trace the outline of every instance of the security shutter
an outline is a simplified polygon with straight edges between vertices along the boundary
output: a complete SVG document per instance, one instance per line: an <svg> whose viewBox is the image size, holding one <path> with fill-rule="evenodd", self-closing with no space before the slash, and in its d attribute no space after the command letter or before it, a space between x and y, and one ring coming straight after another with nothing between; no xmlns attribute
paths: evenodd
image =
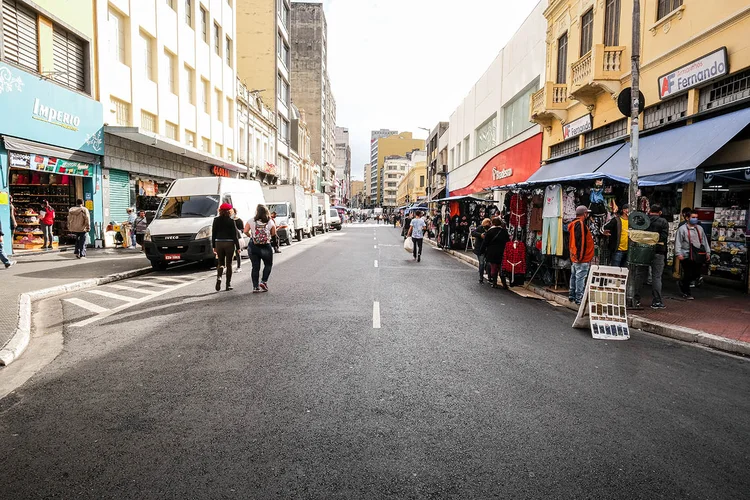
<svg viewBox="0 0 750 500"><path fill-rule="evenodd" d="M110 200L109 204L110 210L110 214L109 219L116 222L122 222L127 220L127 209L130 205L130 182L128 172L124 171L111 169L109 172L110 188Z"/></svg>
<svg viewBox="0 0 750 500"><path fill-rule="evenodd" d="M73 89L85 92L85 43L75 36L60 28L54 26L53 33L53 49L54 79L59 83Z"/></svg>
<svg viewBox="0 0 750 500"><path fill-rule="evenodd" d="M38 72L38 30L36 14L14 0L2 0L3 52L5 60L18 64L35 72Z"/></svg>

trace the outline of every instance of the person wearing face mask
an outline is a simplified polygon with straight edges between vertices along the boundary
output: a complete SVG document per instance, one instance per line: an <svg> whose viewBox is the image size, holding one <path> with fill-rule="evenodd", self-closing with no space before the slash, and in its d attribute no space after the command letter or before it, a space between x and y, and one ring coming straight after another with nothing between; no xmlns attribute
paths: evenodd
<svg viewBox="0 0 750 500"><path fill-rule="evenodd" d="M611 266L616 267L627 267L629 223L629 205L626 204L621 207L619 216L612 219L603 227L603 234L609 237L609 249L611 253Z"/></svg>
<svg viewBox="0 0 750 500"><path fill-rule="evenodd" d="M698 214L693 210L686 224L679 227L677 231L675 243L675 255L679 259L683 274L679 284L680 290L684 299L689 300L693 300L690 285L691 282L700 278L703 265L710 260L710 246L703 229L699 223Z"/></svg>

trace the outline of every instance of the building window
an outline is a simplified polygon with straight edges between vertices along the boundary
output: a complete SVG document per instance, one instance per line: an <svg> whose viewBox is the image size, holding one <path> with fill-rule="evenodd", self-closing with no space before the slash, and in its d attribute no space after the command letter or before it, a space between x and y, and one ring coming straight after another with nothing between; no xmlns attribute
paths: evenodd
<svg viewBox="0 0 750 500"><path fill-rule="evenodd" d="M192 8L192 0L185 0L185 23L191 28L193 27Z"/></svg>
<svg viewBox="0 0 750 500"><path fill-rule="evenodd" d="M140 32L141 51L144 59L144 75L148 80L155 81L153 62L153 41L150 36L143 32Z"/></svg>
<svg viewBox="0 0 750 500"><path fill-rule="evenodd" d="M210 141L208 138L204 137L202 137L202 143L201 145L202 151L209 153L210 153Z"/></svg>
<svg viewBox="0 0 750 500"><path fill-rule="evenodd" d="M584 145L585 148L589 148L612 140L626 136L628 134L627 123L627 119L621 119L605 125L585 134Z"/></svg>
<svg viewBox="0 0 750 500"><path fill-rule="evenodd" d="M219 122L223 121L223 99L222 94L219 90L215 90L215 101L216 113L216 117Z"/></svg>
<svg viewBox="0 0 750 500"><path fill-rule="evenodd" d="M687 116L688 98L687 93L674 98L663 101L656 105L648 107L644 110L643 117L644 130L651 129L665 125L678 120Z"/></svg>
<svg viewBox="0 0 750 500"><path fill-rule="evenodd" d="M550 158L554 158L574 153L580 150L580 143L578 137L574 137L558 144L554 145L550 147Z"/></svg>
<svg viewBox="0 0 750 500"><path fill-rule="evenodd" d="M290 9L286 4L286 0L278 0L279 6L279 14L281 18L284 27L288 28L289 24L290 14Z"/></svg>
<svg viewBox="0 0 750 500"><path fill-rule="evenodd" d="M290 86L283 77L279 74L277 77L278 98L286 105L289 106L290 92Z"/></svg>
<svg viewBox="0 0 750 500"><path fill-rule="evenodd" d="M200 8L201 22L201 32L202 40L207 44L209 43L208 24L208 13L202 5Z"/></svg>
<svg viewBox="0 0 750 500"><path fill-rule="evenodd" d="M226 103L226 111L227 121L228 127L233 128L234 128L234 121L233 104L233 100L229 98L227 98Z"/></svg>
<svg viewBox="0 0 750 500"><path fill-rule="evenodd" d="M185 96L189 104L195 105L194 84L194 70L186 65L184 67L185 78L184 79L185 92Z"/></svg>
<svg viewBox="0 0 750 500"><path fill-rule="evenodd" d="M176 56L165 50L166 69L167 75L167 84L169 89L173 94L177 94L176 77L175 72L176 60Z"/></svg>
<svg viewBox="0 0 750 500"><path fill-rule="evenodd" d="M523 92L503 107L503 141L507 140L525 131L534 125L529 119L529 109L531 96L538 90L538 83L535 84Z"/></svg>
<svg viewBox="0 0 750 500"><path fill-rule="evenodd" d="M36 72L39 70L38 57L39 50L38 43L38 37L37 14L13 0L2 1L3 47L4 59Z"/></svg>
<svg viewBox="0 0 750 500"><path fill-rule="evenodd" d="M746 70L715 82L701 89L699 96L699 110L704 111L733 103L750 97L750 70Z"/></svg>
<svg viewBox="0 0 750 500"><path fill-rule="evenodd" d="M110 8L108 11L109 33L109 44L110 52L114 58L116 60L123 64L126 64L125 44L125 21L123 17Z"/></svg>
<svg viewBox="0 0 750 500"><path fill-rule="evenodd" d="M86 72L85 68L86 62L86 44L81 40L75 36L55 26L53 29L53 46L52 50L53 56L54 80L58 83L67 87L80 91L85 91L86 87Z"/></svg>
<svg viewBox="0 0 750 500"><path fill-rule="evenodd" d="M567 84L567 63L568 41L568 36L567 32L558 39L557 56L557 67L556 84Z"/></svg>
<svg viewBox="0 0 750 500"><path fill-rule="evenodd" d="M204 113L209 114L210 112L209 99L209 84L208 80L202 79L201 94L202 106Z"/></svg>
<svg viewBox="0 0 750 500"><path fill-rule="evenodd" d="M214 41L215 51L216 55L221 56L221 30L220 26L216 23L214 23Z"/></svg>
<svg viewBox="0 0 750 500"><path fill-rule="evenodd" d="M185 141L187 145L194 148L196 145L196 136L195 132L190 131L186 129L185 130Z"/></svg>
<svg viewBox="0 0 750 500"><path fill-rule="evenodd" d="M179 140L178 135L178 127L176 124L166 121L165 124L165 133L166 137L175 141Z"/></svg>
<svg viewBox="0 0 750 500"><path fill-rule="evenodd" d="M171 8L174 10L175 10L175 0L166 0L166 4Z"/></svg>
<svg viewBox="0 0 750 500"><path fill-rule="evenodd" d="M156 116L152 114L145 111L141 111L141 127L148 132L157 133L158 129L157 124L157 120Z"/></svg>
<svg viewBox="0 0 750 500"><path fill-rule="evenodd" d="M679 7L683 4L683 0L658 0L657 16L657 20L661 19Z"/></svg>
<svg viewBox="0 0 750 500"><path fill-rule="evenodd" d="M214 155L218 157L222 157L223 155L223 147L221 144L215 143L214 146Z"/></svg>
<svg viewBox="0 0 750 500"><path fill-rule="evenodd" d="M621 13L621 0L606 0L605 11L605 19L604 40L605 46L619 46L620 15Z"/></svg>
<svg viewBox="0 0 750 500"><path fill-rule="evenodd" d="M226 156L227 160L232 161L234 161L234 153L232 149L228 148L227 147L226 154L227 152Z"/></svg>
<svg viewBox="0 0 750 500"><path fill-rule="evenodd" d="M582 57L586 54L591 51L593 42L593 8L587 11L581 18L581 35L580 56Z"/></svg>
<svg viewBox="0 0 750 500"><path fill-rule="evenodd" d="M497 121L496 115L489 119L482 125L476 129L476 155L478 156L488 151L497 145Z"/></svg>
<svg viewBox="0 0 750 500"><path fill-rule="evenodd" d="M288 68L290 67L290 52L289 47L284 40L280 32L277 35L277 55L284 65Z"/></svg>
<svg viewBox="0 0 750 500"><path fill-rule="evenodd" d="M225 50L226 63L231 69L232 65L232 40L228 37L226 37Z"/></svg>
<svg viewBox="0 0 750 500"><path fill-rule="evenodd" d="M289 144L289 134L290 130L289 123L284 117L280 117L279 124L280 124L279 129L279 137L281 141L285 144Z"/></svg>
<svg viewBox="0 0 750 500"><path fill-rule="evenodd" d="M126 102L122 101L118 99L112 98L111 101L115 110L115 116L116 124L122 126L130 126L130 104Z"/></svg>
<svg viewBox="0 0 750 500"><path fill-rule="evenodd" d="M422 176L420 176L420 188L424 188L425 186L425 178L422 174Z"/></svg>
<svg viewBox="0 0 750 500"><path fill-rule="evenodd" d="M466 136L463 141L463 162L465 163L469 161L470 157L470 136Z"/></svg>

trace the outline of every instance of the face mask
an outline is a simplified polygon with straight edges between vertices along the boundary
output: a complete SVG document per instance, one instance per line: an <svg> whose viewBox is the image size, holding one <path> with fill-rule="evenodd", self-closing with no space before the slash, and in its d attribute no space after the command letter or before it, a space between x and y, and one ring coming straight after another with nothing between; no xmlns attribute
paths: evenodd
<svg viewBox="0 0 750 500"><path fill-rule="evenodd" d="M695 225L698 224L698 218L690 218L689 221L691 225Z"/></svg>

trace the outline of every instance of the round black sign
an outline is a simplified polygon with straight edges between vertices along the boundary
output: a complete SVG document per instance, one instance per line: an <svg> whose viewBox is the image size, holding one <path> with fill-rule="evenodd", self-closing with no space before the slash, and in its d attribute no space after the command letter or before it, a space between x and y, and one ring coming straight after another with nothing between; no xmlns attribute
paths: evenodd
<svg viewBox="0 0 750 500"><path fill-rule="evenodd" d="M621 91L618 97L618 108L623 115L627 117L631 117L631 96L632 92L630 86ZM643 112L645 105L645 98L642 92L639 91L639 101L638 105L639 109L639 114Z"/></svg>

